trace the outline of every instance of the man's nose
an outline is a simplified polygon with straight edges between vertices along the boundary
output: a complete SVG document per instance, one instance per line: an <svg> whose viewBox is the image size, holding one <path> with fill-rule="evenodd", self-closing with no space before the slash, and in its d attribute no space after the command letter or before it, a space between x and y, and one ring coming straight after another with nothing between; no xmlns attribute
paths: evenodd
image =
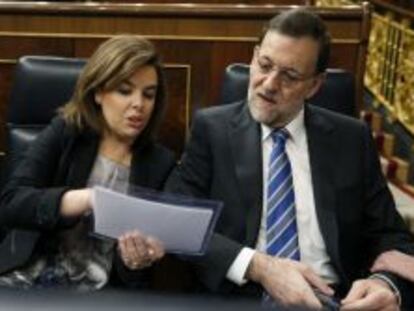
<svg viewBox="0 0 414 311"><path fill-rule="evenodd" d="M271 72L267 74L263 83L263 85L267 90L272 91L277 91L280 87L279 72L276 70L272 70Z"/></svg>

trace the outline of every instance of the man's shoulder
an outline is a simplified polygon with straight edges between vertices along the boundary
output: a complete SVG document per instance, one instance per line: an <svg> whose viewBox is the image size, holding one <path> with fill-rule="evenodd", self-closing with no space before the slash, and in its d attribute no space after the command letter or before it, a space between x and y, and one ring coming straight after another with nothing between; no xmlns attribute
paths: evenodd
<svg viewBox="0 0 414 311"><path fill-rule="evenodd" d="M333 125L336 127L348 129L361 129L366 127L363 121L359 119L324 108L312 105L308 105L307 109L310 116L315 119L320 119Z"/></svg>

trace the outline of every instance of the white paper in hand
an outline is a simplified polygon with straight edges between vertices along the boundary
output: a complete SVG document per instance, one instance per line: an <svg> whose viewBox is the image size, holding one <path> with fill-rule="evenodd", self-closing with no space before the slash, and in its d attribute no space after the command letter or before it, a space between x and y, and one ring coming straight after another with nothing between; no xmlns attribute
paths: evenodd
<svg viewBox="0 0 414 311"><path fill-rule="evenodd" d="M117 238L123 234L130 231L137 230L144 234L158 238L162 243L167 252L190 254L201 254L206 238L211 232L212 228L211 224L214 216L214 210L210 208L204 208L178 205L173 203L160 202L131 196L100 187L94 187L93 203L95 223L95 233L108 237Z"/></svg>

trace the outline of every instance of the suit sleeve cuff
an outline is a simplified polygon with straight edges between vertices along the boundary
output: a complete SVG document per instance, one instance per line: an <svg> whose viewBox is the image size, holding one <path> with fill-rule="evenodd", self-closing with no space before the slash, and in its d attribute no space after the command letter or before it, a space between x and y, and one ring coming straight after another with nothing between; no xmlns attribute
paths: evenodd
<svg viewBox="0 0 414 311"><path fill-rule="evenodd" d="M385 275L381 273L375 273L368 278L373 279L377 279L381 280L387 284L395 295L397 300L398 305L401 306L402 299L401 298L401 294L398 288L390 278Z"/></svg>
<svg viewBox="0 0 414 311"><path fill-rule="evenodd" d="M248 247L244 247L239 253L228 270L226 276L228 280L240 286L244 285L248 280L244 278L248 267L256 251Z"/></svg>

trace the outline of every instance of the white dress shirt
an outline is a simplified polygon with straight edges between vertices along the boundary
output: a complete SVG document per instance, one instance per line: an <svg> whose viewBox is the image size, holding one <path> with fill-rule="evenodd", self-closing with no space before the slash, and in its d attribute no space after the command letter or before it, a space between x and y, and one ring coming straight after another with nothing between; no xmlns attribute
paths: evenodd
<svg viewBox="0 0 414 311"><path fill-rule="evenodd" d="M329 283L338 283L338 277L330 261L330 259L326 251L326 246L321 234L315 209L315 205L311 172L310 167L306 129L304 125L304 109L285 127L290 135L286 143L286 151L291 164L296 207L296 213L301 261L307 264L319 275ZM260 228L255 250L247 247L243 248L230 267L227 273L227 278L237 284L242 285L246 282L244 277L249 264L256 250L266 253L266 238L267 190L268 164L273 142L270 136L272 129L262 124L263 183L263 207Z"/></svg>

